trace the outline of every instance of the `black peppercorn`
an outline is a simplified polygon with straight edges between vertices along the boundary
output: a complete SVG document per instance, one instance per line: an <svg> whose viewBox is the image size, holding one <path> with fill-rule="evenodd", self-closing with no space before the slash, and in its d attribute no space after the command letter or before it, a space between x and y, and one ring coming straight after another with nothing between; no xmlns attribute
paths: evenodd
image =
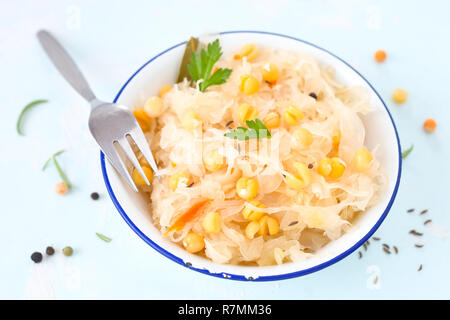
<svg viewBox="0 0 450 320"><path fill-rule="evenodd" d="M312 92L308 95L311 97L315 99L316 101L317 99L317 95L313 92Z"/></svg>
<svg viewBox="0 0 450 320"><path fill-rule="evenodd" d="M46 254L50 256L54 254L55 252L54 248L50 246L49 245L46 249Z"/></svg>
<svg viewBox="0 0 450 320"><path fill-rule="evenodd" d="M96 192L94 192L90 194L91 198L91 199L96 200L100 199L99 198L99 194Z"/></svg>
<svg viewBox="0 0 450 320"><path fill-rule="evenodd" d="M34 261L36 263L40 263L42 261L42 257L43 258L41 253L39 252L34 252L31 256L32 261Z"/></svg>
<svg viewBox="0 0 450 320"><path fill-rule="evenodd" d="M314 166L311 162L308 166L309 169L312 169Z"/></svg>

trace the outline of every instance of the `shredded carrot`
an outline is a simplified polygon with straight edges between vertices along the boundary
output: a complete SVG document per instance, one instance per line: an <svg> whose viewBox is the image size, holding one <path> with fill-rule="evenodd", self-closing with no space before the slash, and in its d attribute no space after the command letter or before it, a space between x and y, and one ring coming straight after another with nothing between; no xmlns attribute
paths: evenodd
<svg viewBox="0 0 450 320"><path fill-rule="evenodd" d="M200 211L200 210L206 203L210 201L209 199L205 199L207 200L203 200L196 203L192 206L182 215L178 218L166 232L164 235L165 236L170 232L176 230L174 231L178 231L182 229L185 225L187 223L193 220L197 216Z"/></svg>
<svg viewBox="0 0 450 320"><path fill-rule="evenodd" d="M270 88L274 88L272 87L275 86L277 82L278 81L268 82L270 81L265 81Z"/></svg>
<svg viewBox="0 0 450 320"><path fill-rule="evenodd" d="M234 57L235 60L237 60L241 59L241 56L239 54L235 54Z"/></svg>
<svg viewBox="0 0 450 320"><path fill-rule="evenodd" d="M340 130L336 130L333 132L332 141L332 148L329 154L329 156L333 157L337 157L339 152L340 143L341 137L341 132Z"/></svg>

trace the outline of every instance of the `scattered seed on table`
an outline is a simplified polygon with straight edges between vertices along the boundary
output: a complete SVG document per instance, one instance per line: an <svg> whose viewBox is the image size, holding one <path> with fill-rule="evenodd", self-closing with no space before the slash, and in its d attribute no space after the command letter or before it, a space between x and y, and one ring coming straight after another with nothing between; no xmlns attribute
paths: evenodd
<svg viewBox="0 0 450 320"><path fill-rule="evenodd" d="M367 247L366 243L363 244L364 250L365 251L367 251Z"/></svg>
<svg viewBox="0 0 450 320"><path fill-rule="evenodd" d="M425 245L421 244L415 244L415 247L420 248L421 248Z"/></svg>
<svg viewBox="0 0 450 320"><path fill-rule="evenodd" d="M64 255L67 256L71 256L73 253L73 249L69 246L66 247L62 249L64 250L62 250Z"/></svg>
<svg viewBox="0 0 450 320"><path fill-rule="evenodd" d="M65 195L68 191L69 187L68 186L65 182L61 181L63 182L59 182L56 184L54 189L57 194L60 195Z"/></svg>
<svg viewBox="0 0 450 320"><path fill-rule="evenodd" d="M428 118L424 121L423 126L424 130L430 133L434 131L435 130L437 126L437 122L432 118Z"/></svg>
<svg viewBox="0 0 450 320"><path fill-rule="evenodd" d="M359 257L359 259L361 259L363 255L362 255L361 251L358 251Z"/></svg>
<svg viewBox="0 0 450 320"><path fill-rule="evenodd" d="M32 261L36 263L40 263L41 262L43 257L41 253L39 252L34 252L31 256Z"/></svg>
<svg viewBox="0 0 450 320"><path fill-rule="evenodd" d="M374 54L374 57L375 61L379 62L383 62L386 59L387 55L386 51L381 49L377 50Z"/></svg>
<svg viewBox="0 0 450 320"><path fill-rule="evenodd" d="M378 276L376 276L374 280L374 284L377 284L378 282Z"/></svg>
<svg viewBox="0 0 450 320"><path fill-rule="evenodd" d="M417 236L421 236L424 234L416 231L416 230L413 229L409 231L409 235L410 234Z"/></svg>
<svg viewBox="0 0 450 320"><path fill-rule="evenodd" d="M429 219L425 221L424 224L425 225L433 221L430 219Z"/></svg>
<svg viewBox="0 0 450 320"><path fill-rule="evenodd" d="M428 209L426 209L422 211L421 210L420 215L426 214L428 211Z"/></svg>
<svg viewBox="0 0 450 320"><path fill-rule="evenodd" d="M384 243L383 246L385 248L389 250L390 248L390 246L389 245Z"/></svg>
<svg viewBox="0 0 450 320"><path fill-rule="evenodd" d="M410 213L415 211L415 209L411 208L412 209L408 209L407 212Z"/></svg>
<svg viewBox="0 0 450 320"><path fill-rule="evenodd" d="M423 266L422 265L421 263L417 271L421 271Z"/></svg>
<svg viewBox="0 0 450 320"><path fill-rule="evenodd" d="M395 252L395 254L398 254L399 250L398 249L396 246L393 246L393 248Z"/></svg>
<svg viewBox="0 0 450 320"><path fill-rule="evenodd" d="M369 247L370 244L370 241L368 240L367 239L366 243Z"/></svg>
<svg viewBox="0 0 450 320"><path fill-rule="evenodd" d="M373 240L377 241L382 240L380 238L376 237L372 237Z"/></svg>
<svg viewBox="0 0 450 320"><path fill-rule="evenodd" d="M99 198L99 194L96 192L92 192L90 196L92 200L98 200Z"/></svg>
<svg viewBox="0 0 450 320"><path fill-rule="evenodd" d="M399 103L403 103L407 100L408 96L408 91L407 91L404 89L398 88L394 90L392 94L392 98L395 102Z"/></svg>
<svg viewBox="0 0 450 320"><path fill-rule="evenodd" d="M390 250L385 247L383 247L383 251L388 254L391 254Z"/></svg>
<svg viewBox="0 0 450 320"><path fill-rule="evenodd" d="M46 249L46 254L50 256L54 254L55 252L54 248L50 246L49 245Z"/></svg>

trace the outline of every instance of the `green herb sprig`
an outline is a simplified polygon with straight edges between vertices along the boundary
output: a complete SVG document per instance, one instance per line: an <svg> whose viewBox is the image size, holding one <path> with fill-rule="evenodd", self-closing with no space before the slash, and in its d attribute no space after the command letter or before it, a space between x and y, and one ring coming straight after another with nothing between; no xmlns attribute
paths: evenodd
<svg viewBox="0 0 450 320"><path fill-rule="evenodd" d="M402 152L401 157L403 159L405 159L412 151L414 147L414 145L411 145L409 148Z"/></svg>
<svg viewBox="0 0 450 320"><path fill-rule="evenodd" d="M24 136L24 134L21 128L24 116L29 110L37 105L48 102L48 100L41 99L39 100L35 100L29 103L24 107L19 115L16 125L16 129L18 134L22 136Z"/></svg>
<svg viewBox="0 0 450 320"><path fill-rule="evenodd" d="M224 136L232 139L236 139L242 141L253 139L271 138L270 132L264 124L259 118L254 120L246 120L246 124L248 128L243 127L239 127L228 132L224 134Z"/></svg>
<svg viewBox="0 0 450 320"><path fill-rule="evenodd" d="M199 89L203 92L210 86L215 85L219 85L225 83L233 70L225 68L227 69L218 68L215 72L211 74L214 65L220 58L222 55L221 48L218 38L213 42L208 44L207 49L208 50L202 49L199 55L193 51L189 65L187 66L191 78L195 81L203 80L199 85Z"/></svg>
<svg viewBox="0 0 450 320"><path fill-rule="evenodd" d="M102 240L108 243L112 241L112 239L102 234L98 233L96 233L97 237Z"/></svg>
<svg viewBox="0 0 450 320"><path fill-rule="evenodd" d="M52 161L55 166L61 178L66 184L69 187L67 188L71 188L71 184L67 176L64 171L63 171L56 158L56 157L65 152L65 150L60 150L52 155L45 163L42 169L43 172L49 165Z"/></svg>

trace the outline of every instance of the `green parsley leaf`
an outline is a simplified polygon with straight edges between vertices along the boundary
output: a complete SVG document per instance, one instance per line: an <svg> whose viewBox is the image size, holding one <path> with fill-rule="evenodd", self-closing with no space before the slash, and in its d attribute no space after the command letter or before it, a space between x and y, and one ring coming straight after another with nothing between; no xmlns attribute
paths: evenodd
<svg viewBox="0 0 450 320"><path fill-rule="evenodd" d="M404 159L410 154L414 147L414 145L411 145L409 148L402 152L401 157L403 159Z"/></svg>
<svg viewBox="0 0 450 320"><path fill-rule="evenodd" d="M231 69L224 69L220 68L211 74L214 64L219 60L222 55L219 39L217 39L213 42L208 44L207 49L208 50L202 49L199 55L195 52L193 52L189 65L187 67L190 75L193 80L196 81L202 80L199 85L200 91L204 92L209 86L214 85L219 85L225 83L232 71Z"/></svg>
<svg viewBox="0 0 450 320"><path fill-rule="evenodd" d="M253 139L271 138L270 132L264 124L259 118L254 120L247 120L246 123L248 128L243 127L239 127L224 134L224 136L232 139L236 139L242 141Z"/></svg>
<svg viewBox="0 0 450 320"><path fill-rule="evenodd" d="M102 240L109 243L110 241L111 243L112 239L102 234L98 233L96 233L97 237Z"/></svg>
<svg viewBox="0 0 450 320"><path fill-rule="evenodd" d="M46 103L49 101L47 100L35 100L29 103L24 107L19 115L16 125L16 129L18 134L22 136L24 136L24 134L21 129L21 127L23 120L24 116L27 112L29 110L35 106L39 104Z"/></svg>

